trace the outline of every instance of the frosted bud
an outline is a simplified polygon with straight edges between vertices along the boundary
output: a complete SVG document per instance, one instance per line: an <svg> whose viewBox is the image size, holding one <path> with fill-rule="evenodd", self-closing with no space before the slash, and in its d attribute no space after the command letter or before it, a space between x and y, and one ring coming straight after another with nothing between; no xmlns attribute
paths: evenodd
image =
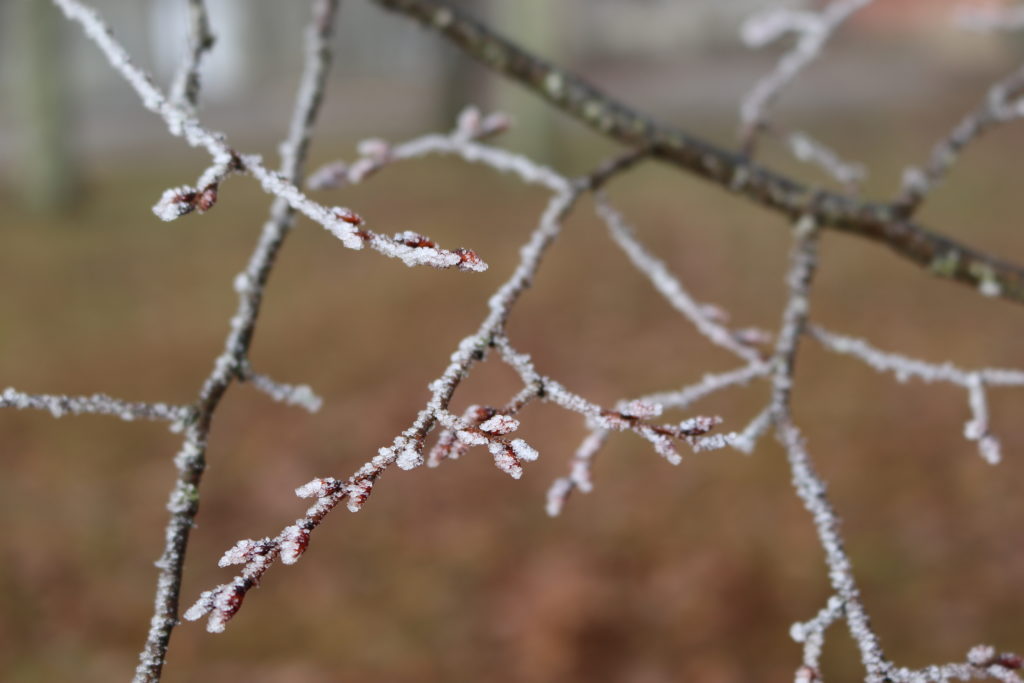
<svg viewBox="0 0 1024 683"><path fill-rule="evenodd" d="M644 419L649 419L661 415L663 409L661 404L639 400L634 400L627 403L619 409L624 416Z"/></svg>
<svg viewBox="0 0 1024 683"><path fill-rule="evenodd" d="M474 106L468 106L457 116L456 133L467 138L472 138L477 136L481 129L482 116L480 110Z"/></svg>
<svg viewBox="0 0 1024 683"><path fill-rule="evenodd" d="M181 186L166 190L152 209L154 214L165 221L172 221L191 212L196 208L195 203L197 195L196 189L189 186Z"/></svg>
<svg viewBox="0 0 1024 683"><path fill-rule="evenodd" d="M474 446L484 445L488 443L488 439L479 433L466 430L459 430L457 433L458 440L467 445Z"/></svg>
<svg viewBox="0 0 1024 683"><path fill-rule="evenodd" d="M480 426L480 430L493 434L505 435L515 431L519 426L519 421L509 415L497 414L485 421Z"/></svg>
<svg viewBox="0 0 1024 683"><path fill-rule="evenodd" d="M511 448L518 459L530 462L537 460L539 456L538 451L531 446L525 441L521 439L516 439L511 442Z"/></svg>
<svg viewBox="0 0 1024 683"><path fill-rule="evenodd" d="M396 463L398 467L404 470L411 470L423 464L424 460L422 455L415 443L410 442L401 450L396 459Z"/></svg>
<svg viewBox="0 0 1024 683"><path fill-rule="evenodd" d="M520 462L510 447L500 442L491 442L488 446L497 467L511 476L515 479L519 479L522 475L523 471Z"/></svg>
<svg viewBox="0 0 1024 683"><path fill-rule="evenodd" d="M980 667L987 666L995 657L996 653L994 647L987 645L979 645L974 647L968 652L967 659L970 664Z"/></svg>
<svg viewBox="0 0 1024 683"><path fill-rule="evenodd" d="M309 531L296 525L288 526L283 532L280 548L280 555L281 561L285 564L294 564L303 553L307 547L309 542Z"/></svg>
<svg viewBox="0 0 1024 683"><path fill-rule="evenodd" d="M231 548L225 552L218 562L218 566L223 568L231 565L240 564L244 564L250 561L255 555L262 554L263 549L261 543L250 539L245 539L239 541Z"/></svg>
<svg viewBox="0 0 1024 683"><path fill-rule="evenodd" d="M321 498L329 496L335 493L339 490L339 481L333 478L316 478L295 490L295 494L301 498Z"/></svg>

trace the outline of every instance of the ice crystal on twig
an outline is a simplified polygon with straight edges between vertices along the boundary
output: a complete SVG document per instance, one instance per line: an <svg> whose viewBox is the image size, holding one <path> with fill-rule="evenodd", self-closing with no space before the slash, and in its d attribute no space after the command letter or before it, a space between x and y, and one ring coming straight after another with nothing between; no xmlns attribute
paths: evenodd
<svg viewBox="0 0 1024 683"><path fill-rule="evenodd" d="M910 215L920 204L928 193L946 176L957 161L962 150L984 133L997 125L1024 117L1024 67L1020 67L1016 71L993 85L982 102L963 117L947 136L936 143L927 162L924 167L909 167L904 171L902 193L896 204L904 215ZM999 293L998 284L988 278L982 278L981 285L983 293L991 296Z"/></svg>
<svg viewBox="0 0 1024 683"><path fill-rule="evenodd" d="M160 403L128 402L102 394L94 394L90 396L75 396L40 394L27 394L9 387L0 392L0 408L32 409L47 411L56 419L67 415L96 414L112 415L126 421L140 419L169 421L177 425L188 419L194 409L186 406L176 406Z"/></svg>

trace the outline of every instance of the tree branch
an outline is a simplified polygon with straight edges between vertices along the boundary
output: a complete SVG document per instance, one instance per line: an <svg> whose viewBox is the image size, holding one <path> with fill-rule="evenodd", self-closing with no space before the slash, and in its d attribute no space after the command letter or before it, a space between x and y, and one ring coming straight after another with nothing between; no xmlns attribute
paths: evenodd
<svg viewBox="0 0 1024 683"><path fill-rule="evenodd" d="M998 259L901 217L899 209L891 204L863 201L847 195L811 188L779 172L751 162L747 157L721 148L681 130L656 121L605 94L581 78L536 57L442 0L374 0L378 5L417 20L435 30L471 56L522 85L561 110L577 118L605 136L632 147L648 148L652 156L742 195L793 220L802 215L812 215L820 226L847 232L884 243L900 255L940 276L969 284L986 293L1024 304L1024 267Z"/></svg>

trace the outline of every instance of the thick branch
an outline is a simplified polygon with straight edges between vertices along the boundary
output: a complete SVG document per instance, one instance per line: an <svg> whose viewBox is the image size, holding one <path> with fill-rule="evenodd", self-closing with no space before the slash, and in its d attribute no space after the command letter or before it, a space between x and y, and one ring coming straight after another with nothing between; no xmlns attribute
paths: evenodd
<svg viewBox="0 0 1024 683"><path fill-rule="evenodd" d="M539 59L460 11L439 0L373 0L381 6L416 19L439 32L471 56L512 79L604 135L629 146L648 148L653 156L738 193L762 205L788 215L791 219L810 214L821 226L844 231L885 243L900 255L931 270L934 274L974 285L985 292L1024 304L1024 267L999 260L902 218L892 205L871 202L808 187L777 171L752 163L748 158L721 148L678 129L662 124L610 97L577 76Z"/></svg>

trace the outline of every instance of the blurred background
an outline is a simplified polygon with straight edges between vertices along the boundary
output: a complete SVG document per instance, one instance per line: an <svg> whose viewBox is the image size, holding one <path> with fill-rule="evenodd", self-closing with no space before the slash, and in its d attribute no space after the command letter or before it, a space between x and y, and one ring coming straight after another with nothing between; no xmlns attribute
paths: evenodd
<svg viewBox="0 0 1024 683"><path fill-rule="evenodd" d="M791 490L784 454L768 439L749 457L732 452L696 455L674 469L629 434L613 438L595 466L595 492L574 497L558 520L544 516L544 494L584 434L580 420L547 405L527 410L521 432L543 455L517 483L495 469L483 452L434 470L389 473L358 516L338 510L317 533L302 563L272 569L223 636L186 623L173 635L165 681L628 682L788 680L801 657L788 626L815 614L830 593L811 522ZM106 393L133 400L190 402L219 351L236 301L231 285L255 241L270 200L245 178L226 183L215 211L165 225L149 209L165 188L193 182L208 158L173 139L75 29L40 0L6 0L0 10L0 384L31 392ZM346 476L410 422L459 339L475 328L545 203L544 193L452 160L429 159L390 168L365 185L315 195L318 200L354 207L380 232L415 229L447 245L473 247L492 267L481 275L408 268L373 253L347 251L319 227L301 219L272 276L252 353L255 368L285 382L309 382L326 400L315 416L275 403L244 385L232 388L215 419L200 512L186 567L183 603L231 575L215 562L236 539L274 534L305 508L291 491L315 476ZM1024 650L1023 392L991 391L992 430L1003 439L1005 463L992 469L961 436L968 413L965 392L946 386L903 384L809 344L800 360L794 410L840 515L865 599L888 655L908 667L959 659L977 642ZM0 410L0 680L125 680L148 624L177 438L162 426L88 416L64 419ZM869 169L866 196L893 197L905 166L925 160L932 144L1024 56L1022 35L965 33L951 22L952 2L879 0L844 27L829 50L782 98L775 121L810 133ZM748 52L737 39L740 21L765 1L463 2L502 31L643 111L724 145L734 145L739 101L785 47ZM511 319L510 337L548 374L601 403L686 384L736 364L697 336L624 261L584 202ZM407 20L357 0L342 3L333 74L309 166L352 156L355 141L372 135L397 140L448 127L467 102L511 112L520 125L499 142L579 175L617 148L485 71ZM812 307L817 321L883 348L967 366L1024 366L1022 309L932 277L872 243L829 232ZM788 237L782 218L653 161L610 185L611 198L699 299L729 309L736 325L774 328L780 314ZM276 161L301 63L306 4L209 0L217 43L204 74L201 119L240 149ZM920 213L923 223L1008 259L1024 262L1020 204L1021 128L1008 124L974 144ZM167 84L184 47L185 2L97 2L138 61ZM457 394L455 406L503 402L517 386L508 369L485 362ZM765 386L720 394L697 408L738 429L764 406ZM829 681L862 679L855 647L839 626L825 646ZM762 158L814 184L829 181L766 143Z"/></svg>

